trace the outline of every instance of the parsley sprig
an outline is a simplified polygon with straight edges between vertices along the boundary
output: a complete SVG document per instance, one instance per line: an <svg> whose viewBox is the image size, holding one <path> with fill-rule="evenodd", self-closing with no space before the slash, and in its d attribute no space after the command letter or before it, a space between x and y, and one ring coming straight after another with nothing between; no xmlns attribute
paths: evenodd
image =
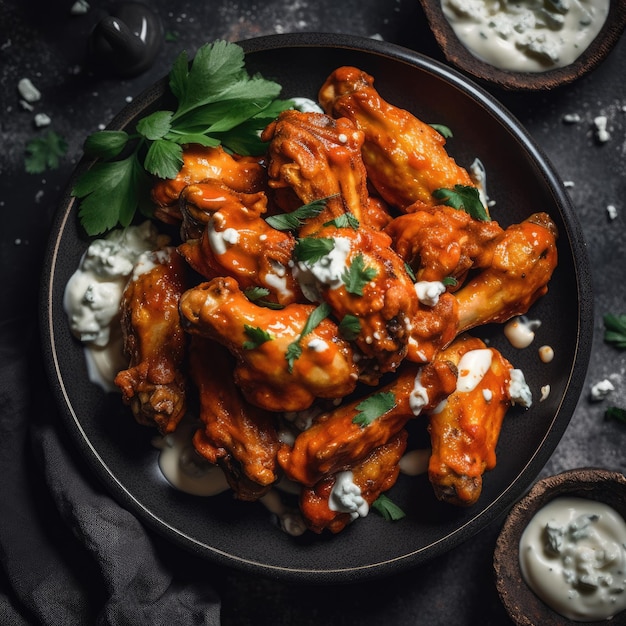
<svg viewBox="0 0 626 626"><path fill-rule="evenodd" d="M223 145L225 149L245 155L264 153L264 146L259 137L260 131L283 110L292 107L292 101L277 99L282 86L258 75L250 76L244 66L244 51L238 44L220 41L201 46L190 65L186 51L181 53L174 63L169 76L169 88L178 103L174 110L158 110L140 119L135 126L135 132L103 130L90 135L85 142L85 153L100 160L79 178L71 193L80 199L79 218L88 235L98 235L118 225L128 226L138 209L146 213L146 204L151 175L163 178L175 178L183 164L183 146L188 143L209 146Z"/></svg>
<svg viewBox="0 0 626 626"><path fill-rule="evenodd" d="M248 338L248 340L244 341L242 347L245 350L252 350L267 342L272 340L273 338L271 334L265 330L259 327L254 327L244 323L244 330L245 334Z"/></svg>
<svg viewBox="0 0 626 626"><path fill-rule="evenodd" d="M478 189L474 187L458 184L452 189L443 188L433 191L432 195L437 199L442 200L444 204L458 210L463 210L475 219L482 221L490 221L490 218L481 200Z"/></svg>
<svg viewBox="0 0 626 626"><path fill-rule="evenodd" d="M281 304L265 299L270 293L269 289L264 287L254 286L244 290L244 294L248 300L259 306L260 306L275 310L279 310L285 307Z"/></svg>
<svg viewBox="0 0 626 626"><path fill-rule="evenodd" d="M48 132L29 141L26 146L25 168L28 173L34 174L38 174L50 169L58 169L61 158L66 154L68 146L66 140L53 130L49 130Z"/></svg>
<svg viewBox="0 0 626 626"><path fill-rule="evenodd" d="M366 267L363 255L359 252L352 260L351 264L346 269L342 275L342 280L348 292L352 294L362 296L364 286L374 278L378 273L376 269L372 267Z"/></svg>
<svg viewBox="0 0 626 626"><path fill-rule="evenodd" d="M330 315L331 309L329 303L322 303L313 310L307 319L303 328L297 339L293 342L289 344L285 354L285 357L288 363L288 370L291 374L295 362L302 354L302 349L301 342L304 337L312 332L324 319Z"/></svg>
<svg viewBox="0 0 626 626"><path fill-rule="evenodd" d="M329 199L334 196L318 199L306 204L291 212L269 216L265 220L269 225L278 230L285 231L297 230L308 219L318 216L325 208Z"/></svg>

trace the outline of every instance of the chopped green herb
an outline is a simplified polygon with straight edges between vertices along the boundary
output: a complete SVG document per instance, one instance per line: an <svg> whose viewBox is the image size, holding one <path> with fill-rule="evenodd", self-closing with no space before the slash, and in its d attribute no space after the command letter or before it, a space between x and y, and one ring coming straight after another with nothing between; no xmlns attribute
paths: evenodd
<svg viewBox="0 0 626 626"><path fill-rule="evenodd" d="M453 134L450 128L444 125L438 124L430 124L430 126L436 130L438 132L445 138L452 138Z"/></svg>
<svg viewBox="0 0 626 626"><path fill-rule="evenodd" d="M332 238L324 238L307 237L297 240L293 253L296 260L300 261L313 263L326 256L334 249L335 243Z"/></svg>
<svg viewBox="0 0 626 626"><path fill-rule="evenodd" d="M264 298L270 294L269 289L261 287L251 287L244 290L244 294L247 298L249 300L259 306L262 306L270 309L277 310L284 308L284 306L278 303L267 300Z"/></svg>
<svg viewBox="0 0 626 626"><path fill-rule="evenodd" d="M225 149L242 154L262 154L266 146L260 139L260 131L283 110L292 107L292 101L277 100L281 86L258 75L250 76L244 68L244 50L236 44L223 41L217 41L200 47L190 65L186 52L181 53L173 64L169 77L169 87L177 102L175 110L158 110L137 121L133 135L122 131L99 131L89 136L85 143L85 153L101 160L78 180L71 194L81 199L80 220L88 235L97 235L119 224L128 226L137 209L147 212L146 181L148 174L163 178L175 178L182 165L183 145L192 143L207 146L223 145ZM110 184L113 171L118 181L115 185ZM108 162L124 153L125 157L118 161ZM84 175L90 179L87 184L83 179Z"/></svg>
<svg viewBox="0 0 626 626"><path fill-rule="evenodd" d="M267 217L266 222L275 229L283 231L296 230L303 224L305 220L310 218L315 217L321 213L327 205L329 197L313 201L302 206L290 213L286 213Z"/></svg>
<svg viewBox="0 0 626 626"><path fill-rule="evenodd" d="M608 343L614 344L617 348L626 349L626 315L623 314L619 315L606 314L604 317L604 323L605 327L604 340Z"/></svg>
<svg viewBox="0 0 626 626"><path fill-rule="evenodd" d="M293 370L294 362L301 356L302 352L301 342L303 338L314 330L324 319L330 315L331 309L327 303L322 303L313 310L309 316L297 340L289 344L285 354L288 364L288 370L290 374Z"/></svg>
<svg viewBox="0 0 626 626"><path fill-rule="evenodd" d="M452 276L448 276L448 277L443 278L443 280L441 281L444 286L453 286L451 287L457 286L458 282L456 278Z"/></svg>
<svg viewBox="0 0 626 626"><path fill-rule="evenodd" d="M417 279L416 278L415 274L412 267L407 263L405 261L404 265L405 269L411 280L415 283Z"/></svg>
<svg viewBox="0 0 626 626"><path fill-rule="evenodd" d="M608 407L605 412L605 420L615 420L620 422L626 424L626 409L621 408L617 407Z"/></svg>
<svg viewBox="0 0 626 626"><path fill-rule="evenodd" d="M272 336L265 329L244 324L245 333L249 340L244 342L242 346L244 350L251 350L256 348L268 341L272 341Z"/></svg>
<svg viewBox="0 0 626 626"><path fill-rule="evenodd" d="M338 228L351 228L357 230L360 224L358 219L350 212L347 212L325 223L324 222L324 226L334 226Z"/></svg>
<svg viewBox="0 0 626 626"><path fill-rule="evenodd" d="M25 167L26 172L33 174L38 174L50 169L57 169L60 163L60 159L67 153L67 142L59 134L50 129L47 133L28 142L26 146Z"/></svg>
<svg viewBox="0 0 626 626"><path fill-rule="evenodd" d="M357 338L361 330L361 324L359 318L350 314L346 314L341 321L338 327L340 335L347 341L352 341Z"/></svg>
<svg viewBox="0 0 626 626"><path fill-rule="evenodd" d="M355 295L363 296L363 289L366 284L376 276L378 272L375 268L369 268L365 267L365 263L363 255L359 252L352 260L350 266L346 269L342 275L342 280L348 292Z"/></svg>
<svg viewBox="0 0 626 626"><path fill-rule="evenodd" d="M379 513L380 513L385 520L390 521L396 521L402 519L406 515L402 509L392 501L389 497L384 494L380 494L378 498L372 503L372 507Z"/></svg>
<svg viewBox="0 0 626 626"><path fill-rule="evenodd" d="M458 184L452 189L443 188L433 191L432 195L439 200L443 200L443 204L450 206L458 210L463 210L475 219L482 221L490 221L490 218L482 202L477 188L470 186L466 186Z"/></svg>
<svg viewBox="0 0 626 626"><path fill-rule="evenodd" d="M394 392L379 392L368 397L356 406L358 413L353 417L352 422L364 427L370 424L375 420L383 415L394 407L396 402Z"/></svg>

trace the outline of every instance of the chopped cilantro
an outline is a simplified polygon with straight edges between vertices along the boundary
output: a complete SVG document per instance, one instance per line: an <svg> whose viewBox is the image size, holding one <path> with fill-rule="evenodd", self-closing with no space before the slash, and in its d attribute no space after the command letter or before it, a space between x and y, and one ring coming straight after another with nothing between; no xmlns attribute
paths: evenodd
<svg viewBox="0 0 626 626"><path fill-rule="evenodd" d="M448 276L443 278L441 282L445 286L449 286L453 287L457 286L458 282L456 278L452 276Z"/></svg>
<svg viewBox="0 0 626 626"><path fill-rule="evenodd" d="M416 281L416 277L412 267L407 263L405 262L404 264L405 270L409 276L411 280L415 283Z"/></svg>
<svg viewBox="0 0 626 626"><path fill-rule="evenodd" d="M347 212L325 223L324 222L324 226L334 226L338 228L351 228L357 230L360 224L358 219L350 212Z"/></svg>
<svg viewBox="0 0 626 626"><path fill-rule="evenodd" d="M437 199L442 200L445 205L450 206L458 210L463 210L469 214L472 218L482 221L491 221L482 202L477 188L470 186L466 186L458 184L452 189L443 188L435 190L432 195Z"/></svg>
<svg viewBox="0 0 626 626"><path fill-rule="evenodd" d="M299 261L313 263L327 255L334 249L335 243L332 238L324 238L306 237L297 240L294 250L294 258Z"/></svg>
<svg viewBox="0 0 626 626"><path fill-rule="evenodd" d="M33 174L38 174L50 169L57 169L60 163L60 159L64 156L67 151L67 142L58 134L50 129L47 133L28 142L26 146L25 166L26 172Z"/></svg>
<svg viewBox="0 0 626 626"><path fill-rule="evenodd" d="M296 230L303 224L306 219L315 217L321 213L327 205L329 197L313 201L302 206L290 213L268 216L265 221L275 229L283 231Z"/></svg>
<svg viewBox="0 0 626 626"><path fill-rule="evenodd" d="M614 344L617 348L626 349L626 315L623 314L619 315L606 314L604 317L604 323L605 327L604 340L608 343Z"/></svg>
<svg viewBox="0 0 626 626"><path fill-rule="evenodd" d="M355 295L363 296L363 289L366 284L376 276L378 272L375 268L369 268L365 267L365 263L363 255L359 252L352 260L350 266L346 269L342 275L342 280L348 292Z"/></svg>
<svg viewBox="0 0 626 626"><path fill-rule="evenodd" d="M361 324L359 318L351 314L347 314L342 319L338 327L340 335L347 341L352 341L357 338L361 330Z"/></svg>
<svg viewBox="0 0 626 626"><path fill-rule="evenodd" d="M355 406L358 412L353 418L352 422L363 427L367 426L393 408L396 402L394 392L378 392L368 397Z"/></svg>
<svg viewBox="0 0 626 626"><path fill-rule="evenodd" d="M326 303L322 303L315 308L308 317L302 330L297 340L289 344L285 356L288 362L288 370L290 374L293 370L294 363L302 354L301 340L310 333L330 314L331 310L330 306Z"/></svg>
<svg viewBox="0 0 626 626"><path fill-rule="evenodd" d="M396 521L402 519L406 515L402 509L392 501L389 497L384 494L380 494L378 498L372 503L372 507L379 513L380 513L385 520L390 521Z"/></svg>
<svg viewBox="0 0 626 626"><path fill-rule="evenodd" d="M244 324L245 333L249 340L244 342L242 346L244 350L251 350L256 348L268 341L272 341L272 336L265 329Z"/></svg>
<svg viewBox="0 0 626 626"><path fill-rule="evenodd" d="M445 138L452 138L453 136L452 130L448 127L444 125L438 124L430 124L430 126L438 132Z"/></svg>
<svg viewBox="0 0 626 626"><path fill-rule="evenodd" d="M251 287L244 290L244 294L247 298L249 300L259 306L261 306L275 310L279 310L285 307L281 304L264 299L270 292L268 288L258 287Z"/></svg>

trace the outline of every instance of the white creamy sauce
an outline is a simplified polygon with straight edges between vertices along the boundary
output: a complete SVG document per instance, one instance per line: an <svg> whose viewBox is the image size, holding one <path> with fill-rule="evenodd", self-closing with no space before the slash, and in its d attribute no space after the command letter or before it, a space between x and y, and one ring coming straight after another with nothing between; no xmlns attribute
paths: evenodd
<svg viewBox="0 0 626 626"><path fill-rule="evenodd" d="M504 334L513 347L521 349L529 346L533 341L535 337L535 332L541 325L541 321L528 319L526 316L516 316L507 322L504 328Z"/></svg>
<svg viewBox="0 0 626 626"><path fill-rule="evenodd" d="M314 338L308 341L307 348L315 352L323 352L329 349L328 343L322 339L318 338Z"/></svg>
<svg viewBox="0 0 626 626"><path fill-rule="evenodd" d="M426 473L428 470L429 460L431 455L431 451L428 447L423 449L416 449L406 452L401 458L399 462L399 468L401 473L410 476L417 476Z"/></svg>
<svg viewBox="0 0 626 626"><path fill-rule="evenodd" d="M290 99L294 104L294 108L299 111L307 113L308 112L312 112L323 113L323 109L319 105L318 103L311 99L303 97L295 97Z"/></svg>
<svg viewBox="0 0 626 626"><path fill-rule="evenodd" d="M144 269L154 262L143 255L158 247L160 236L152 223L147 221L140 225L112 231L105 238L94 240L81 259L79 266L69 280L65 288L63 303L72 334L84 344L90 380L108 391L114 388L113 379L117 372L127 366L121 350L121 339L119 333L119 310L124 288L138 260L144 259Z"/></svg>
<svg viewBox="0 0 626 626"><path fill-rule="evenodd" d="M239 240L239 232L233 228L227 228L224 230L218 231L215 227L214 219L207 224L207 231L210 247L214 254L219 256L225 254L228 248L236 244Z"/></svg>
<svg viewBox="0 0 626 626"><path fill-rule="evenodd" d="M297 262L293 270L293 274L299 284L303 294L309 301L315 302L320 300L320 286L325 286L334 289L341 287L343 283L341 277L347 267L347 260L351 250L351 240L344 237L333 237L334 245L332 250L315 262L301 261Z"/></svg>
<svg viewBox="0 0 626 626"><path fill-rule="evenodd" d="M610 0L441 0L442 11L458 37L474 56L501 69L528 72L540 72L568 65L577 59L599 33L608 15Z"/></svg>
<svg viewBox="0 0 626 626"><path fill-rule="evenodd" d="M360 488L353 481L354 474L348 470L337 473L335 483L331 491L328 503L330 510L350 514L352 520L366 516L369 512L369 506L365 499L362 497Z"/></svg>
<svg viewBox="0 0 626 626"><path fill-rule="evenodd" d="M560 497L552 501L538 511L522 534L519 547L520 566L524 579L532 590L545 602L560 614L574 621L591 621L608 619L626 608L626 522L617 512L606 504L587 499L570 497Z"/></svg>
<svg viewBox="0 0 626 626"><path fill-rule="evenodd" d="M418 416L422 412L423 407L427 405L429 400L428 391L421 383L421 369L414 378L414 386L409 397L409 406L414 416Z"/></svg>
<svg viewBox="0 0 626 626"><path fill-rule="evenodd" d="M458 372L456 391L463 392L468 392L473 390L481 381L491 366L492 358L492 350L486 349L482 349L470 350L462 356L457 368Z"/></svg>
<svg viewBox="0 0 626 626"><path fill-rule="evenodd" d="M532 394L530 389L526 382L522 370L518 369L512 369L509 371L510 375L510 380L508 390L510 398L513 404L517 404L526 408L529 408L532 404Z"/></svg>
<svg viewBox="0 0 626 626"><path fill-rule="evenodd" d="M441 281L419 281L415 283L414 287L419 301L426 306L433 307L439 302L439 296L446 292L446 287Z"/></svg>
<svg viewBox="0 0 626 626"><path fill-rule="evenodd" d="M544 363L550 363L554 358L554 351L552 347L548 345L542 345L538 351L540 360Z"/></svg>

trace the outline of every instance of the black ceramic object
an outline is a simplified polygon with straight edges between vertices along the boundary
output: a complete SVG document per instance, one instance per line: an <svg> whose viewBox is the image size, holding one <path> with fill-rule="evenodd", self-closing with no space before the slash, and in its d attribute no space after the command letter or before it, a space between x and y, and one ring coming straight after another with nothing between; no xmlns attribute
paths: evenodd
<svg viewBox="0 0 626 626"><path fill-rule="evenodd" d="M163 27L160 18L145 4L138 2L127 2L113 5L108 15L104 16L95 26L89 37L88 48L89 60L92 66L102 74L124 78L136 76L147 70L153 63L162 46L164 37Z"/></svg>
<svg viewBox="0 0 626 626"><path fill-rule="evenodd" d="M445 124L454 131L446 147L460 164L468 167L477 156L487 168L489 196L496 201L491 214L504 226L525 219L539 208L550 213L559 228L559 262L547 295L532 308L531 315L542 320L535 349L514 350L504 338L501 325L482 328L480 333L524 371L537 400L528 412L515 407L506 418L499 443L497 468L485 476L483 494L476 505L465 510L437 502L426 476L400 478L389 494L408 514L400 522L387 522L374 512L334 536L308 534L295 539L280 531L263 505L235 501L229 493L212 498L191 497L168 486L156 466L157 451L149 443L154 432L136 424L116 394L106 395L88 380L81 346L71 336L62 305L63 291L89 241L77 221L77 201L68 194L60 206L49 246L43 290L42 323L49 375L66 425L77 447L113 495L143 521L173 541L215 562L293 581L354 581L401 571L450 550L476 533L508 508L532 482L560 440L574 410L582 388L590 352L593 319L589 268L581 231L559 177L525 130L498 102L459 73L407 49L376 40L333 34L295 34L264 37L243 42L248 70L282 83L284 97L303 96L313 98L328 75L339 65L356 65L375 77L377 90L388 100L415 113L426 122ZM110 129L131 128L136 119L165 101L166 78L133 101L109 124ZM549 343L555 350L555 359L546 365L537 357L538 342ZM415 436L425 436L425 420L414 420ZM550 395L539 403L540 387L550 384ZM76 177L92 164L86 160L78 165Z"/></svg>

